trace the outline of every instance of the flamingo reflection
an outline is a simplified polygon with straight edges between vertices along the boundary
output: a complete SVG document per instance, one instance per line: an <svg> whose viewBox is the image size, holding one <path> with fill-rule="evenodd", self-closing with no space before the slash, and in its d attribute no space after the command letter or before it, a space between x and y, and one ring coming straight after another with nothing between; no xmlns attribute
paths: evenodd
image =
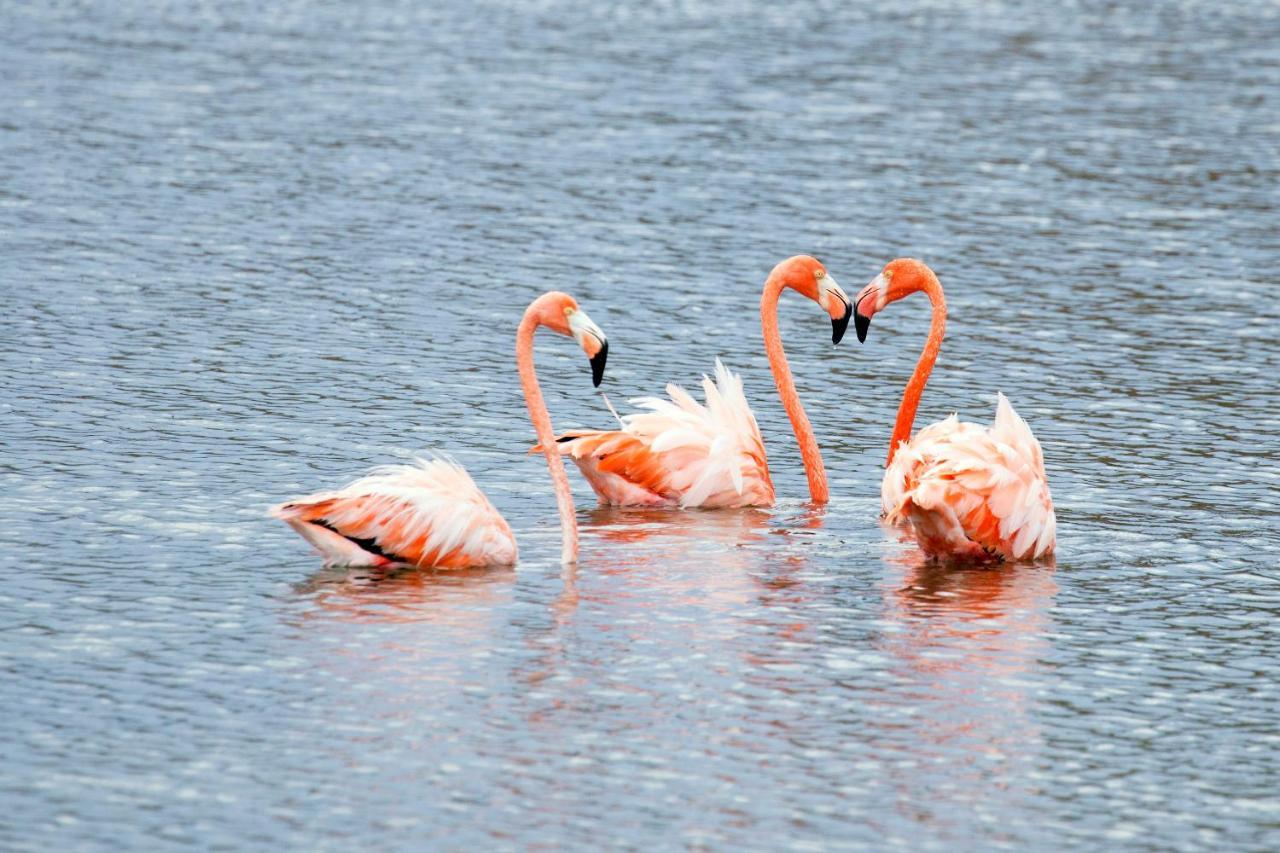
<svg viewBox="0 0 1280 853"><path fill-rule="evenodd" d="M470 679L486 653L501 641L517 576L513 568L503 567L440 572L418 569L392 571L373 569L321 571L295 587L297 615L286 620L308 635L301 647L315 657L314 668L336 679L368 685L380 691L367 697L377 706L392 709L403 706L407 698L435 702Z"/></svg>
<svg viewBox="0 0 1280 853"><path fill-rule="evenodd" d="M677 511L661 508L601 507L586 512L580 530L589 560L582 566L565 566L560 574L563 589L550 605L551 620L541 625L531 620L526 626L525 643L536 652L534 659L522 662L519 677L534 685L556 678L571 678L583 691L611 680L610 661L627 659L634 644L669 646L669 654L656 653L658 658L702 654L723 632L739 630L738 616L759 588L750 573L761 549L755 547L767 536L771 513L763 510L715 510ZM533 711L530 718L537 723L555 715L564 707L564 699ZM579 633L591 634L591 643L577 644ZM591 657L580 657L579 649L590 649ZM573 695L573 690L561 689L558 696Z"/></svg>
<svg viewBox="0 0 1280 853"><path fill-rule="evenodd" d="M1057 588L1052 565L1006 564L991 568L958 568L925 561L913 550L887 560L890 570L882 589L885 626L881 646L892 658L890 667L896 683L880 709L888 721L883 743L895 782L902 789L902 807L916 816L931 798L974 803L1007 788L1011 779L1036 758L1042 740L1033 691L1042 660L1049 650L1050 611Z"/></svg>
<svg viewBox="0 0 1280 853"><path fill-rule="evenodd" d="M506 598L516 573L510 566L437 572L429 569L382 570L378 569L324 569L294 587L296 593L309 597L314 607L302 616L304 620L328 618L352 622L412 622L429 619L434 625L471 624L480 608Z"/></svg>
<svg viewBox="0 0 1280 853"><path fill-rule="evenodd" d="M783 540L781 546L774 549L775 557L765 565L755 579L757 584L756 599L765 609L751 622L768 628L770 633L787 642L799 642L810 637L811 624L807 619L799 618L784 622L776 621L770 612L782 609L799 617L803 616L813 594L799 577L808 565L810 546L823 526L828 507L805 504L793 514L781 519L783 523L771 530L771 534ZM775 651L748 654L747 659L754 664L777 663L775 657L777 644L767 647Z"/></svg>
<svg viewBox="0 0 1280 853"><path fill-rule="evenodd" d="M593 555L586 575L603 583L592 583L590 595L603 604L617 597L653 597L655 603L668 598L706 605L736 599L749 587L743 575L751 544L760 541L771 514L762 510L715 510L678 512L662 508L600 506L584 514L583 539L593 542ZM579 578L584 576L576 566L566 566L561 575L564 589L551 607L562 625L569 619L580 602ZM606 547L595 547L594 543L605 543Z"/></svg>

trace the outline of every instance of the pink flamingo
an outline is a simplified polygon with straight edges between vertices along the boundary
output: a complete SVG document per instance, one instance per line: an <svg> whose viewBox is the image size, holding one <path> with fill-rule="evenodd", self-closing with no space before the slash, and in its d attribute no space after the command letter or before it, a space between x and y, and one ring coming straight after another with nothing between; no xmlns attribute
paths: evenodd
<svg viewBox="0 0 1280 853"><path fill-rule="evenodd" d="M965 560L1032 559L1051 554L1055 547L1056 521L1039 442L1002 393L998 395L996 418L989 428L959 421L955 414L910 436L921 395L937 357L944 334L946 309L941 283L929 267L914 258L893 260L859 294L855 303L855 329L860 342L865 340L871 317L887 305L922 290L932 302L932 320L928 339L903 396L891 438L882 491L882 506L887 519L910 530L927 557Z"/></svg>
<svg viewBox="0 0 1280 853"><path fill-rule="evenodd" d="M772 506L775 497L760 429L744 394L741 378L716 361L715 380L703 376L704 404L698 403L680 386L666 385L669 400L651 396L632 401L646 411L620 418L622 429L603 431L588 430L568 432L556 439L561 453L573 459L604 504L631 506L727 507ZM818 443L802 406L782 346L776 307L783 288L790 288L817 302L831 318L834 344L841 340L852 313L852 303L820 262L809 256L794 256L777 265L766 280L761 300L761 318L766 350L778 390L798 440L813 502L820 505L829 501L829 491ZM545 441L533 450L549 446Z"/></svg>
<svg viewBox="0 0 1280 853"><path fill-rule="evenodd" d="M407 465L382 468L338 491L314 494L273 507L269 513L287 522L325 557L327 565L372 566L410 565L425 568L458 569L515 564L518 550L510 527L462 467L451 461L437 458ZM554 447L554 432L532 363L534 331L541 325L556 333L573 337L588 355L596 387L601 383L608 352L606 336L568 294L552 291L541 296L527 307L517 333L516 354L521 385L534 428L543 446ZM562 561L569 563L577 560L578 534L571 490L560 455L550 451L545 455L557 499L562 531Z"/></svg>

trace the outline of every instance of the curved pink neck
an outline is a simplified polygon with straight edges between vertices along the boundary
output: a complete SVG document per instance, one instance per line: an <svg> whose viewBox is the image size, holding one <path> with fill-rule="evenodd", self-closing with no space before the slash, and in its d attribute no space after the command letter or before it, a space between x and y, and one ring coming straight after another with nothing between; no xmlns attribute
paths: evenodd
<svg viewBox="0 0 1280 853"><path fill-rule="evenodd" d="M922 290L929 298L932 305L932 319L927 339L914 371L904 391L891 437L886 466L892 462L900 444L910 439L921 396L938 356L945 331L946 305L941 285L936 276L929 272L918 286L907 289L902 296Z"/></svg>
<svg viewBox="0 0 1280 853"><path fill-rule="evenodd" d="M578 554L578 534L573 496L556 441L550 417L537 380L533 357L534 331L542 324L540 303L536 300L526 311L517 332L516 355L519 374L528 410L539 442L543 448L556 496L562 530L562 563L576 562Z"/></svg>
<svg viewBox="0 0 1280 853"><path fill-rule="evenodd" d="M760 305L762 329L766 351L779 395L792 425L800 450L807 477L812 503L825 505L829 500L829 489L820 450L808 417L800 401L783 347L778 323L777 304L784 285L782 277L772 276L765 283Z"/></svg>

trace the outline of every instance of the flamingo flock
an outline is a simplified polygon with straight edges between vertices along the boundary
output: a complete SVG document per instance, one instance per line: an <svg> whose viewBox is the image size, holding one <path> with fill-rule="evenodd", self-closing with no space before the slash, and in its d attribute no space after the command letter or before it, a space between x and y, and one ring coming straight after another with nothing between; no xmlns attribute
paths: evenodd
<svg viewBox="0 0 1280 853"><path fill-rule="evenodd" d="M1052 555L1056 542L1056 522L1040 445L1025 422L999 392L995 419L989 428L959 421L955 415L912 434L920 397L941 349L947 309L939 278L921 261L905 258L892 261L851 301L819 260L802 254L777 264L764 282L760 310L764 346L778 393L798 443L813 505L827 504L830 493L819 444L800 399L782 344L776 306L787 288L815 302L832 322L832 344L839 344L852 317L859 343L865 342L872 317L894 302L922 291L932 304L932 322L924 348L905 390L892 431L881 491L883 518L917 545L927 560L948 563L981 563L1034 560ZM564 457L574 462L603 505L684 508L770 507L776 500L763 437L739 377L717 359L713 377L703 377L701 403L677 384L666 385L666 396L633 400L639 411L619 417L619 429L571 431L556 435L537 380L533 359L534 336L538 327L575 340L588 357L595 387L602 383L608 352L607 337L570 295L552 290L530 303L516 331L516 366L538 444L530 451L544 454L556 498L562 534L561 562L578 561L578 528ZM290 525L320 553L327 565L456 569L515 565L519 549L510 526L462 467L446 457L438 456L408 465L381 468L339 490L316 493L271 507L270 513Z"/></svg>

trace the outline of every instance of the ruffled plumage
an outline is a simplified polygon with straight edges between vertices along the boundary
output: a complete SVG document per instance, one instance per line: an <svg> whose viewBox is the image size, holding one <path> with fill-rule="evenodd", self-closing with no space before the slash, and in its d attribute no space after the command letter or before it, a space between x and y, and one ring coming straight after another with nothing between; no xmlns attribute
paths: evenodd
<svg viewBox="0 0 1280 853"><path fill-rule="evenodd" d="M902 443L886 471L882 486L882 505L888 521L908 527L928 556L993 557L1018 560L1039 558L1052 552L1056 544L1056 521L1039 443L1024 420L1013 409L1003 394L999 394L995 420L989 428L959 421L955 415L921 430L912 440Z"/></svg>
<svg viewBox="0 0 1280 853"><path fill-rule="evenodd" d="M677 505L683 507L722 507L771 506L775 498L760 430L743 391L742 381L717 359L714 379L703 376L704 403L699 403L681 387L670 383L666 389L670 399L647 397L631 401L644 411L622 417L622 430L569 432L557 438L560 451L576 463L603 502L618 505Z"/></svg>
<svg viewBox="0 0 1280 853"><path fill-rule="evenodd" d="M517 547L510 527L462 467L442 457L405 465L382 468L340 490L315 494L271 507L270 514L289 523L325 557L326 565L412 565L424 568L465 568L516 563Z"/></svg>

